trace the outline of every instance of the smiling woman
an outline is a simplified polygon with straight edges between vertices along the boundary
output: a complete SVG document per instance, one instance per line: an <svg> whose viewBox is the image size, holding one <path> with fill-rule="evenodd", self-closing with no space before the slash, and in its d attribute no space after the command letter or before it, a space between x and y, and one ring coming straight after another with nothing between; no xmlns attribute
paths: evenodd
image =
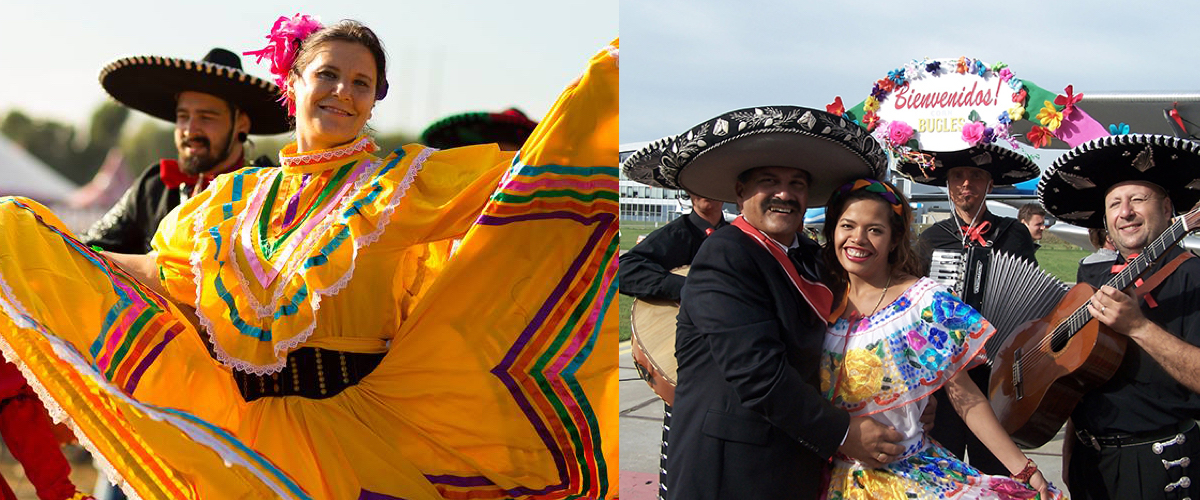
<svg viewBox="0 0 1200 500"><path fill-rule="evenodd" d="M269 48L257 53L269 59L296 118L296 142L280 151L280 168L249 168L223 175L168 216L158 228L151 255L98 254L74 240L45 208L23 199L0 198L0 347L10 360L18 361L47 401L130 489L144 498L603 498L616 496L616 319L607 314L615 294L617 214L617 41L597 53L515 157L489 144L441 151L412 143L382 156L363 129L376 101L387 95L382 46L370 29L351 21L324 28L304 15L277 21Z"/></svg>

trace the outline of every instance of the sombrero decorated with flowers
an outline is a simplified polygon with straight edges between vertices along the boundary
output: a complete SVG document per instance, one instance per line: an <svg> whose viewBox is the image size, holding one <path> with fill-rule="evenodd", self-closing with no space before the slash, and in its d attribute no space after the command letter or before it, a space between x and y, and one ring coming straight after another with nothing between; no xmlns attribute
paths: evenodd
<svg viewBox="0 0 1200 500"><path fill-rule="evenodd" d="M477 144L504 143L519 145L524 143L538 123L530 119L521 111L515 108L510 108L498 113L488 112L470 112L453 115L439 120L430 125L422 132L419 142L428 146L440 149L445 149Z"/></svg>
<svg viewBox="0 0 1200 500"><path fill-rule="evenodd" d="M1200 201L1200 144L1189 140L1163 135L1134 134L1109 136L1087 142L1072 149L1060 157L1043 174L1036 189L1039 201L1051 214L1066 222L1088 228L1104 228L1104 197L1113 186L1121 182L1138 181L1153 183L1166 191L1177 210L1186 211Z"/></svg>
<svg viewBox="0 0 1200 500"><path fill-rule="evenodd" d="M917 183L944 186L947 171L952 167L969 166L989 171L996 185L1014 184L1036 178L1040 170L1024 153L1018 138L1035 148L1048 146L1053 138L1063 141L1072 147L1095 138L1108 135L1108 131L1076 105L1084 98L1068 85L1060 96L1019 77L1004 63L989 64L977 59L959 58L914 60L889 72L874 83L867 99L850 109L843 108L840 97L827 107L830 112L851 118L877 136L897 161L897 171ZM1014 135L1014 128L1026 121L1036 123L1028 134Z"/></svg>
<svg viewBox="0 0 1200 500"><path fill-rule="evenodd" d="M832 192L847 181L861 177L879 178L886 172L887 154L870 134L850 120L814 109L783 105L738 109L708 120L673 138L654 142L628 158L621 166L629 178L666 187L677 186L699 196L727 202L736 202L735 184L738 175L752 168L770 166L798 168L807 171L812 177L808 190L809 206L823 205Z"/></svg>
<svg viewBox="0 0 1200 500"><path fill-rule="evenodd" d="M216 96L229 102L250 118L251 126L249 133L269 135L287 132L292 126L285 109L279 104L281 95L278 86L267 80L247 74L242 69L240 57L226 49L214 48L200 61L158 56L137 56L121 58L105 66L99 76L100 84L114 99L129 107L170 122L175 122L178 93L185 91L196 91Z"/></svg>
<svg viewBox="0 0 1200 500"><path fill-rule="evenodd" d="M979 144L965 149L943 152L923 151L928 157L929 164L924 164L913 161L898 161L895 168L902 175L917 183L926 185L946 187L948 170L954 167L974 167L986 171L991 175L994 185L1011 185L1035 179L1040 173L1038 166L1026 156L1013 150L997 144Z"/></svg>

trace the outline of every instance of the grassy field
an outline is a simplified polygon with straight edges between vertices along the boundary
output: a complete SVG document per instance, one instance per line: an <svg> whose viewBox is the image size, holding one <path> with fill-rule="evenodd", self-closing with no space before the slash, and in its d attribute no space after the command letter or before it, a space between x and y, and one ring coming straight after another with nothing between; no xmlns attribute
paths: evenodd
<svg viewBox="0 0 1200 500"><path fill-rule="evenodd" d="M1064 282L1074 282L1079 260L1091 252L1064 242L1047 233L1043 241L1043 246L1037 253L1039 265L1048 272ZM654 223L621 223L621 237L620 246L622 251L627 250L635 244L638 236L650 233L656 228ZM620 337L622 341L629 339L631 334L629 310L633 302L631 297L620 295L619 300L620 328ZM917 231L925 229L918 225Z"/></svg>

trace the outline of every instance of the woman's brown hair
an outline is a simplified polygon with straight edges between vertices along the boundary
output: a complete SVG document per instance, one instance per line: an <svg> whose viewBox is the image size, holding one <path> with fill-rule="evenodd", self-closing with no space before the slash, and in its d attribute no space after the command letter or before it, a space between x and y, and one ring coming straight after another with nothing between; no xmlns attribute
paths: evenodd
<svg viewBox="0 0 1200 500"><path fill-rule="evenodd" d="M845 293L848 283L848 274L838 261L834 244L834 235L839 221L846 208L851 202L861 200L872 200L884 203L890 207L900 206L900 214L890 209L888 221L892 234L892 242L895 248L888 254L888 261L891 266L892 276L907 274L917 276L921 275L921 263L914 247L914 233L910 230L913 220L913 213L908 201L900 190L886 181L882 181L899 202L895 205L877 193L862 189L852 189L845 193L836 193L827 204L823 232L825 243L822 252L829 274L831 289L838 297Z"/></svg>

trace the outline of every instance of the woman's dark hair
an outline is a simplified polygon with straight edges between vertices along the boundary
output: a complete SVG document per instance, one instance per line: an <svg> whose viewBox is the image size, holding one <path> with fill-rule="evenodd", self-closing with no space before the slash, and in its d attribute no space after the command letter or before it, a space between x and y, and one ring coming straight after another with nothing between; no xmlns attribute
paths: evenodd
<svg viewBox="0 0 1200 500"><path fill-rule="evenodd" d="M376 81L376 100L382 99L387 92L388 84L386 78L386 56L382 43L372 30L357 21L351 20L342 20L335 24L317 30L304 39L293 61L290 71L298 77L315 56L315 49L325 43L333 41L341 41L360 44L369 50L374 58L377 72Z"/></svg>
<svg viewBox="0 0 1200 500"><path fill-rule="evenodd" d="M913 235L910 229L913 221L913 213L908 201L901 192L890 183L884 182L892 190L899 202L902 214L897 214L891 208L891 203L877 194L864 189L857 189L841 195L835 194L826 206L825 222L822 233L825 240L822 254L827 265L833 293L839 297L846 292L848 281L848 274L837 259L837 252L834 246L834 235L839 221L846 208L851 202L861 200L873 200L889 205L889 224L895 248L889 253L888 259L893 275L905 274L921 276L921 262L914 248Z"/></svg>

